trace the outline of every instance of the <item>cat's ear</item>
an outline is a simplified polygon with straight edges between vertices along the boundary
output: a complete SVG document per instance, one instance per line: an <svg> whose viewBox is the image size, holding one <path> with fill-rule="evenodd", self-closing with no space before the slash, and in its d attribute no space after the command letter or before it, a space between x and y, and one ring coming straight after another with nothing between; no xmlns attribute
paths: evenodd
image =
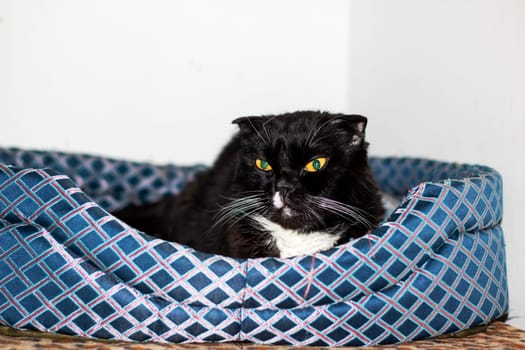
<svg viewBox="0 0 525 350"><path fill-rule="evenodd" d="M345 125L350 127L359 133L364 133L367 125L367 118L361 115L351 114L345 115L344 113L339 115L335 115L332 122L335 124Z"/></svg>
<svg viewBox="0 0 525 350"><path fill-rule="evenodd" d="M343 114L334 116L332 123L340 126L352 132L352 145L362 145L364 141L365 137L365 131L367 124L367 118L361 115L352 114L346 115Z"/></svg>
<svg viewBox="0 0 525 350"><path fill-rule="evenodd" d="M255 131L259 129L261 123L263 122L264 118L259 116L244 116L246 117L241 117L236 119L232 121L232 124L237 124L242 132L250 131L251 132Z"/></svg>

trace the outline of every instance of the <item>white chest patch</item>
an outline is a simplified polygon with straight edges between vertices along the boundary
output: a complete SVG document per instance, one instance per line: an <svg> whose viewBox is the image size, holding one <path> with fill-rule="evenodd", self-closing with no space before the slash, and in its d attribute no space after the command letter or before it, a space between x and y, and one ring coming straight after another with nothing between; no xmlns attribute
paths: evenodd
<svg viewBox="0 0 525 350"><path fill-rule="evenodd" d="M253 217L265 230L269 232L272 238L270 243L274 243L277 248L278 248L281 258L286 258L301 255L306 255L331 248L334 246L341 236L341 234L333 234L325 232L318 232L300 233L294 230L284 228L278 224L271 221L261 216Z"/></svg>

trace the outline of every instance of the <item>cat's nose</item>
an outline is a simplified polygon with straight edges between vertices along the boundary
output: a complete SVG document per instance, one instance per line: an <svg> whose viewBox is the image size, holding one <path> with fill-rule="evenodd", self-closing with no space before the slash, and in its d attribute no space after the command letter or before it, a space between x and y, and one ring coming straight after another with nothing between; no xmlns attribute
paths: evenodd
<svg viewBox="0 0 525 350"><path fill-rule="evenodd" d="M292 183L285 181L280 181L276 182L274 193L274 206L278 209L289 204L289 195L294 191L295 187ZM276 200L277 197L280 200Z"/></svg>
<svg viewBox="0 0 525 350"><path fill-rule="evenodd" d="M287 194L294 188L293 184L285 180L280 180L276 183L275 188L275 190L276 192L280 192L283 197L286 198Z"/></svg>

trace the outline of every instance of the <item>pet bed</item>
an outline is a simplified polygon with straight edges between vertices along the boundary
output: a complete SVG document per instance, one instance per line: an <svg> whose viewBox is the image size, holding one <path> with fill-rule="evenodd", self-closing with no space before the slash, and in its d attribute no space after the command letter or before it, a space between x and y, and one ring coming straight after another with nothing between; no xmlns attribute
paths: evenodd
<svg viewBox="0 0 525 350"><path fill-rule="evenodd" d="M399 343L454 332L489 323L508 312L508 297L503 234L500 224L502 215L502 185L500 175L489 167L444 163L420 159L388 158L370 159L376 178L385 192L403 199L400 204L380 226L362 238L317 254L286 259L266 258L240 260L197 252L187 247L153 238L131 228L108 213L131 203L149 202L179 190L203 167L156 166L82 155L0 148L0 323L17 328L116 340L168 342L213 342L246 341L254 343L333 346Z"/></svg>

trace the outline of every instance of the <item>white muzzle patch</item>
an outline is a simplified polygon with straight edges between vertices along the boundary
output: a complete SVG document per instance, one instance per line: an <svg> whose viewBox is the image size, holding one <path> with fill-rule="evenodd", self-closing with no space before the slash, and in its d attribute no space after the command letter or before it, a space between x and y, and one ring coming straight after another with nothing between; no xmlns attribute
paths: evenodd
<svg viewBox="0 0 525 350"><path fill-rule="evenodd" d="M273 197L273 205L276 209L280 209L283 208L284 204L282 198L282 197L279 191L276 191Z"/></svg>

